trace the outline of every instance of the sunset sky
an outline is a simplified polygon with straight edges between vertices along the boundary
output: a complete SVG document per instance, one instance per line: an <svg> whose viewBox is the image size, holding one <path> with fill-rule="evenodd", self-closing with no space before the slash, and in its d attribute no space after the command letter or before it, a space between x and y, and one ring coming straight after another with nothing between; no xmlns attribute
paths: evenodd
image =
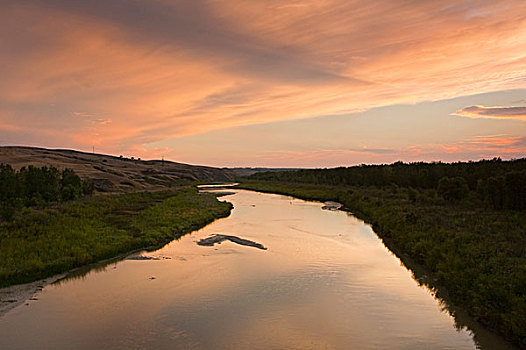
<svg viewBox="0 0 526 350"><path fill-rule="evenodd" d="M28 145L55 148L66 148L118 155L168 159L180 162L220 166L323 167L401 161L452 161L499 157L506 159L526 157L526 0L310 0L304 1L220 0L0 0L0 145Z"/></svg>

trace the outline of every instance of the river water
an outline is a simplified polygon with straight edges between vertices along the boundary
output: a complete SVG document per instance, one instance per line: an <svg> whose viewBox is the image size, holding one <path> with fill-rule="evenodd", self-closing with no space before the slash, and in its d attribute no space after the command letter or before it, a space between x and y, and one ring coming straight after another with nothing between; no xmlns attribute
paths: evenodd
<svg viewBox="0 0 526 350"><path fill-rule="evenodd" d="M322 203L308 202L284 196L240 190L220 198L235 204L232 214L165 246L160 250L135 254L159 259L147 260L127 259L102 265L85 272L72 273L68 278L47 286L33 299L0 317L0 349L296 349L506 349L510 346L483 329L476 334L466 328L457 329L453 318L425 287L419 285L396 257L387 250L368 225L345 212L321 210ZM213 234L227 234L261 243L267 251L226 241L212 247L196 245L197 241Z"/></svg>

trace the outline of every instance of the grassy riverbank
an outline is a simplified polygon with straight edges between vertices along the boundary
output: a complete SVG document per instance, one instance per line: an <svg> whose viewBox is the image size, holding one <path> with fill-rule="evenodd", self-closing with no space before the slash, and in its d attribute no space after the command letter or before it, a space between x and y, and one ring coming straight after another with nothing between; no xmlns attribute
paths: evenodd
<svg viewBox="0 0 526 350"><path fill-rule="evenodd" d="M438 196L434 190L397 187L349 186L329 186L290 182L242 180L240 188L290 195L303 199L324 201L331 200L339 202L361 219L372 224L373 228L386 245L407 264L408 259L424 267L431 275L424 281L440 296L446 296L450 302L467 310L473 317L522 347L526 347L526 218L523 211L495 210L451 203Z"/></svg>
<svg viewBox="0 0 526 350"><path fill-rule="evenodd" d="M220 217L228 216L232 207L230 203L219 202L213 194L199 194L194 187L166 191L129 193L114 195L99 195L45 209L26 208L21 212L16 214L12 222L0 222L0 287L33 281L101 260L110 258L136 249L157 247L207 224Z"/></svg>

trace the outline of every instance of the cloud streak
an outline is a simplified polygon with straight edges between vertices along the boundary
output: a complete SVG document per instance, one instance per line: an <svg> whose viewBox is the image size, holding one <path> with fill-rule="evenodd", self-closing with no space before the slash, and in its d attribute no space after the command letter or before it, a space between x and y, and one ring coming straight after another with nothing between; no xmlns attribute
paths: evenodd
<svg viewBox="0 0 526 350"><path fill-rule="evenodd" d="M520 147L526 147L526 137L511 137L503 135L496 135L494 136L478 136L471 139L466 142L469 144L480 145L484 145L497 148L502 147L515 147L513 146Z"/></svg>
<svg viewBox="0 0 526 350"><path fill-rule="evenodd" d="M526 120L526 107L509 107L501 106L487 107L478 105L464 108L455 112L454 114L460 116L464 117L477 118L486 118L507 119L505 118L514 119L519 119Z"/></svg>

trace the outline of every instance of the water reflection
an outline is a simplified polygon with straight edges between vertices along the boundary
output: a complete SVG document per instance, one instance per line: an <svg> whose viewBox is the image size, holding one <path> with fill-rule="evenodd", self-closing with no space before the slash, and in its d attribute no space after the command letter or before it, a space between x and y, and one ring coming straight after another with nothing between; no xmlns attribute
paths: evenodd
<svg viewBox="0 0 526 350"><path fill-rule="evenodd" d="M457 307L449 302L447 298L447 292L436 288L432 280L423 268L407 257L401 261L402 265L410 271L413 279L417 282L420 287L426 288L436 301L440 307L441 311L448 314L453 318L456 331L465 331L472 335L475 344L478 349L516 349L516 347L509 343L502 340L502 338L486 328L481 324L473 319L464 309Z"/></svg>
<svg viewBox="0 0 526 350"><path fill-rule="evenodd" d="M0 320L0 349L32 349L102 349L245 348L412 349L472 349L476 347L505 349L507 345L498 338L478 331L474 341L470 331L455 328L455 321L434 298L430 290L419 286L397 258L388 252L369 226L343 212L321 210L322 204L302 201L282 196L237 190L235 194L222 197L234 204L233 214L158 250L141 254L171 259L110 261L89 270L79 270L58 283L45 288L37 301L13 310ZM226 241L211 247L198 246L196 242L213 234L227 234L262 243L268 250L260 250Z"/></svg>

